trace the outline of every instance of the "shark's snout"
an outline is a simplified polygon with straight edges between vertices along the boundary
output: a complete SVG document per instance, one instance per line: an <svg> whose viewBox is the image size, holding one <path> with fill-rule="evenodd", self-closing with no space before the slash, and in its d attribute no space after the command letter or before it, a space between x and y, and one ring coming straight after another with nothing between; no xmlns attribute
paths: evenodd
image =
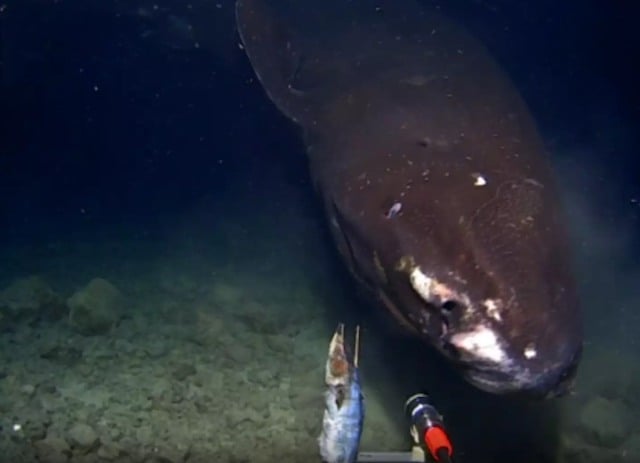
<svg viewBox="0 0 640 463"><path fill-rule="evenodd" d="M477 387L490 393L515 395L533 398L550 398L563 396L570 392L576 374L582 351L581 345L568 345L564 348L556 350L555 354L538 359L534 357L534 352L526 352L524 356L516 354L507 347L501 346L497 336L483 332L475 338L476 345L471 345L469 339L452 337L450 346L458 352L467 379Z"/></svg>

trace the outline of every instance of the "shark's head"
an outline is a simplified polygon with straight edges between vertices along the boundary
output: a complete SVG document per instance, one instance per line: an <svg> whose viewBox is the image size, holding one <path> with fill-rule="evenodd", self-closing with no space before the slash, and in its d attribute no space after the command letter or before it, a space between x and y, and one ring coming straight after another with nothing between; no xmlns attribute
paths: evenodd
<svg viewBox="0 0 640 463"><path fill-rule="evenodd" d="M519 94L484 48L462 29L414 2L384 1L382 7L364 2L324 2L321 9L310 9L298 1L285 1L276 10L260 0L237 0L237 27L258 79L278 108L304 129L312 176L324 201L340 251L357 279L402 323L460 366L468 380L479 387L495 393L521 392L542 397L565 393L580 356L582 339L580 315L570 271L565 235L557 208L559 200L553 188L540 137Z"/></svg>
<svg viewBox="0 0 640 463"><path fill-rule="evenodd" d="M515 393L541 397L561 396L568 391L575 374L581 351L580 333L574 318L569 319L562 313L574 311L575 302L567 292L572 290L566 286L540 280L533 286L529 285L536 278L532 269L512 269L504 274L481 268L466 273L463 269L429 272L410 258L399 265L408 277L410 290L397 305L408 308L407 322L458 365L467 379L481 389L495 393ZM398 275L397 284L406 288L402 281L403 277ZM530 279L519 287L518 278ZM553 275L551 269L543 275Z"/></svg>
<svg viewBox="0 0 640 463"><path fill-rule="evenodd" d="M340 247L356 277L375 294L401 323L434 346L457 365L472 384L491 393L522 393L529 396L548 397L561 395L567 392L576 371L582 348L581 318L567 250L567 242L551 187L534 178L524 178L497 171L480 171L470 159L458 164L449 157L435 156L422 166L416 160L403 172L385 167L364 173L349 186L349 192L329 206Z"/></svg>

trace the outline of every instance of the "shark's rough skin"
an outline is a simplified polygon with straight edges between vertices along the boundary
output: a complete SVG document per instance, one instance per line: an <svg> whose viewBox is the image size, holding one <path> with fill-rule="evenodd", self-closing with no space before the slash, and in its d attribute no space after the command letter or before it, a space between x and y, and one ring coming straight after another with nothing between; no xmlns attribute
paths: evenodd
<svg viewBox="0 0 640 463"><path fill-rule="evenodd" d="M236 7L237 26L245 49L258 78L276 107L303 128L312 175L325 207L340 252L360 284L387 307L400 323L427 341L460 367L467 380L486 391L544 397L563 395L574 376L582 349L582 321L570 264L569 245L550 164L530 112L514 86L483 46L459 26L409 0L331 0L312 2L293 0L238 0Z"/></svg>

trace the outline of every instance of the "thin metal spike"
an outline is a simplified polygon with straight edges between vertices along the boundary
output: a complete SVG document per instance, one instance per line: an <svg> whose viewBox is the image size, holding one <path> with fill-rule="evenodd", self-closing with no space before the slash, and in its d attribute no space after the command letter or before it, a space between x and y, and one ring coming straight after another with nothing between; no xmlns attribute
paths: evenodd
<svg viewBox="0 0 640 463"><path fill-rule="evenodd" d="M358 324L356 327L355 339L354 354L354 365L357 369L358 367L359 355L360 333L360 327Z"/></svg>

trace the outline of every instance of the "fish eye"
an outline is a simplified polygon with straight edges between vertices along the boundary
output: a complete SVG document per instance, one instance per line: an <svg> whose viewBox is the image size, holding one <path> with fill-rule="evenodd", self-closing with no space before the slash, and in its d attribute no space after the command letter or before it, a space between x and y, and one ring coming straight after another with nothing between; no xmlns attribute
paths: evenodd
<svg viewBox="0 0 640 463"><path fill-rule="evenodd" d="M338 386L336 391L335 404L338 409L340 409L341 408L344 401L346 392L344 388L345 387Z"/></svg>

